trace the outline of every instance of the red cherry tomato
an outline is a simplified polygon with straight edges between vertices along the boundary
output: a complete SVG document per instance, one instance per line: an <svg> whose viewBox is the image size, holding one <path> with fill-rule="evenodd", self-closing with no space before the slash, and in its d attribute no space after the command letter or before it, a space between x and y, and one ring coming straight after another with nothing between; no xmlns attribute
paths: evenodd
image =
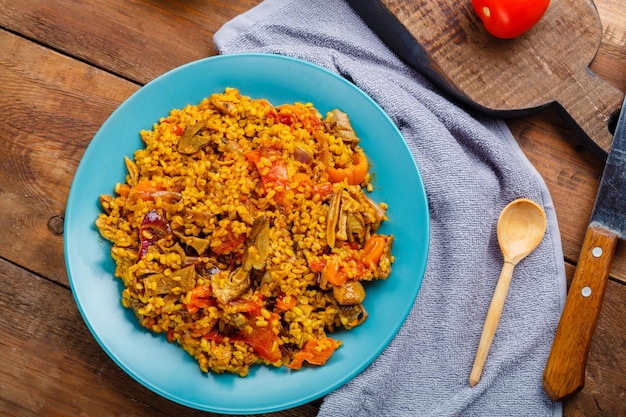
<svg viewBox="0 0 626 417"><path fill-rule="evenodd" d="M483 23L487 31L498 38L509 39L522 35L532 28L542 17L549 5L550 0L472 0L472 5L475 11Z"/></svg>

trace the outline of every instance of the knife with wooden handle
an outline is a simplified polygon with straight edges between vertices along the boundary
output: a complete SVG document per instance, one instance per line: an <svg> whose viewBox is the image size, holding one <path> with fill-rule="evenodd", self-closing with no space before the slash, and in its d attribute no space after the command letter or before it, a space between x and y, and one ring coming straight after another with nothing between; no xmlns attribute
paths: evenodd
<svg viewBox="0 0 626 417"><path fill-rule="evenodd" d="M586 364L590 345L600 312L614 254L618 239L626 238L626 100L622 108L602 177L574 276L566 300L543 376L543 384L545 392L553 401L561 401L574 395L584 387Z"/></svg>

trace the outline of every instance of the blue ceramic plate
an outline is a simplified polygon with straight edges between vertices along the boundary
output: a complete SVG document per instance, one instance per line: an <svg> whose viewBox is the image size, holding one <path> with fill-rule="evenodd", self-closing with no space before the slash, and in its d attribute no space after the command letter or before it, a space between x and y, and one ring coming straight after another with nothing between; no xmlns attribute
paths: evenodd
<svg viewBox="0 0 626 417"><path fill-rule="evenodd" d="M75 175L67 204L65 222L65 257L71 287L79 309L95 338L107 353L119 366L140 383L164 397L192 408L219 413L250 414L270 412L297 406L318 398L340 387L358 374L379 355L397 333L412 306L420 288L426 265L429 237L429 220L426 196L418 169L400 133L378 105L351 83L320 67L301 61L276 55L240 54L213 57L191 63L171 71L144 86L119 107L102 126L87 149ZM120 302L122 282L113 276L114 264L109 254L110 244L100 236L94 224L100 210L98 199L100 194L112 194L115 183L124 181L126 170L123 158L142 146L138 131L149 128L172 109L199 102L214 92L223 92L225 87L233 87L254 98L266 98L275 105L297 102L312 102L322 114L334 108L339 108L348 114L365 150L371 161L375 189L373 199L389 203L388 220L381 229L381 233L394 235L395 264L390 278L369 285L364 305L370 314L365 323L351 331L341 331L334 336L344 342L325 366L292 371L262 366L254 367L246 378L227 374L203 374L193 359L180 348L167 342L164 336L153 335L139 326L132 311L123 308Z"/></svg>

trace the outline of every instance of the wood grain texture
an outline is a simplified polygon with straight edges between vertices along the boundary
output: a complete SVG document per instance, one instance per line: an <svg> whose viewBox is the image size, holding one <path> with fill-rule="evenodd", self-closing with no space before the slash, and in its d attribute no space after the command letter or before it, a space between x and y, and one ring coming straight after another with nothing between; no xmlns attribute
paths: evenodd
<svg viewBox="0 0 626 417"><path fill-rule="evenodd" d="M564 111L563 115L572 125L576 133L587 140L589 147L600 156L608 151L612 138L608 126L609 120L621 107L623 92L587 69L601 45L602 27L597 10L591 0L552 0L544 16L533 29L518 38L503 40L489 35L473 10L470 2L424 0L411 2L399 0L351 0L351 4L387 44L409 63L419 69L451 94L492 114L505 117L516 116L554 104Z"/></svg>
<svg viewBox="0 0 626 417"><path fill-rule="evenodd" d="M63 287L34 275L5 261L0 260L0 318L0 330L3 336L0 340L0 415L17 417L66 416L97 417L105 416L196 417L209 417L218 415L188 408L165 399L140 385L117 366L103 351L92 336L82 320L70 292ZM281 417L314 416L317 409L317 404L310 404L271 415Z"/></svg>
<svg viewBox="0 0 626 417"><path fill-rule="evenodd" d="M480 380L485 363L495 334L501 317L515 265L509 262L505 262L503 266L493 294L492 298L483 327L482 333L471 372L469 378L470 387L474 387Z"/></svg>
<svg viewBox="0 0 626 417"><path fill-rule="evenodd" d="M584 237L603 170L603 163L580 144L570 138L571 133L554 111L545 111L538 114L508 121L508 125L528 158L542 176L550 191L558 217L565 260L573 264L577 262ZM611 271L611 278L626 284L626 246L622 241L618 243ZM576 198L570 198L572 193L576 193Z"/></svg>
<svg viewBox="0 0 626 417"><path fill-rule="evenodd" d="M546 366L543 379L544 388L549 397L554 401L562 401L578 393L584 387L587 357L604 298L610 270L618 237L617 233L595 226L590 226L587 231L574 277L572 281Z"/></svg>
<svg viewBox="0 0 626 417"><path fill-rule="evenodd" d="M626 58L626 36L624 24L626 21L626 8L621 0L603 0L594 2L600 15L603 29L602 40L598 53L591 64L590 69L599 76L604 79L624 93L626 90L626 71L624 67Z"/></svg>
<svg viewBox="0 0 626 417"><path fill-rule="evenodd" d="M184 64L216 53L212 39L213 33L227 21L257 4L261 0L208 1L200 0L110 0L106 1L82 0L69 1L57 0L22 0L18 2L0 0L0 25L42 43L47 46L138 83L144 84L167 71Z"/></svg>
<svg viewBox="0 0 626 417"><path fill-rule="evenodd" d="M0 31L0 45L15 52L10 55L0 54L0 77L3 81L3 93L0 97L0 105L11 117L0 119L0 134L3 145L0 150L0 222L4 241L11 243L0 246L0 256L55 281L68 285L63 256L62 219L74 172L87 145L100 126L119 104L137 89L136 85L42 47L5 31Z"/></svg>
<svg viewBox="0 0 626 417"><path fill-rule="evenodd" d="M605 298L589 353L587 364L585 386L577 395L564 402L564 417L585 417L626 416L626 402L624 398L626 391L626 365L623 360L626 350L626 338L624 334L626 323L625 305L626 301L626 286L609 280L606 291ZM575 267L569 264L566 268L568 279L572 280Z"/></svg>

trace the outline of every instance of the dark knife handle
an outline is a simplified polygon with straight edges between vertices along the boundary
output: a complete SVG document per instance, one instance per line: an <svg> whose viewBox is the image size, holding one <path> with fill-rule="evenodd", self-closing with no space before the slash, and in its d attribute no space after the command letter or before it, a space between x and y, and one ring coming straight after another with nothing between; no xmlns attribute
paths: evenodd
<svg viewBox="0 0 626 417"><path fill-rule="evenodd" d="M583 388L585 379L585 369L590 345L599 315L618 238L616 233L597 226L590 226L587 230L575 274L569 290L544 373L543 380L544 390L553 401L561 401L574 395Z"/></svg>

